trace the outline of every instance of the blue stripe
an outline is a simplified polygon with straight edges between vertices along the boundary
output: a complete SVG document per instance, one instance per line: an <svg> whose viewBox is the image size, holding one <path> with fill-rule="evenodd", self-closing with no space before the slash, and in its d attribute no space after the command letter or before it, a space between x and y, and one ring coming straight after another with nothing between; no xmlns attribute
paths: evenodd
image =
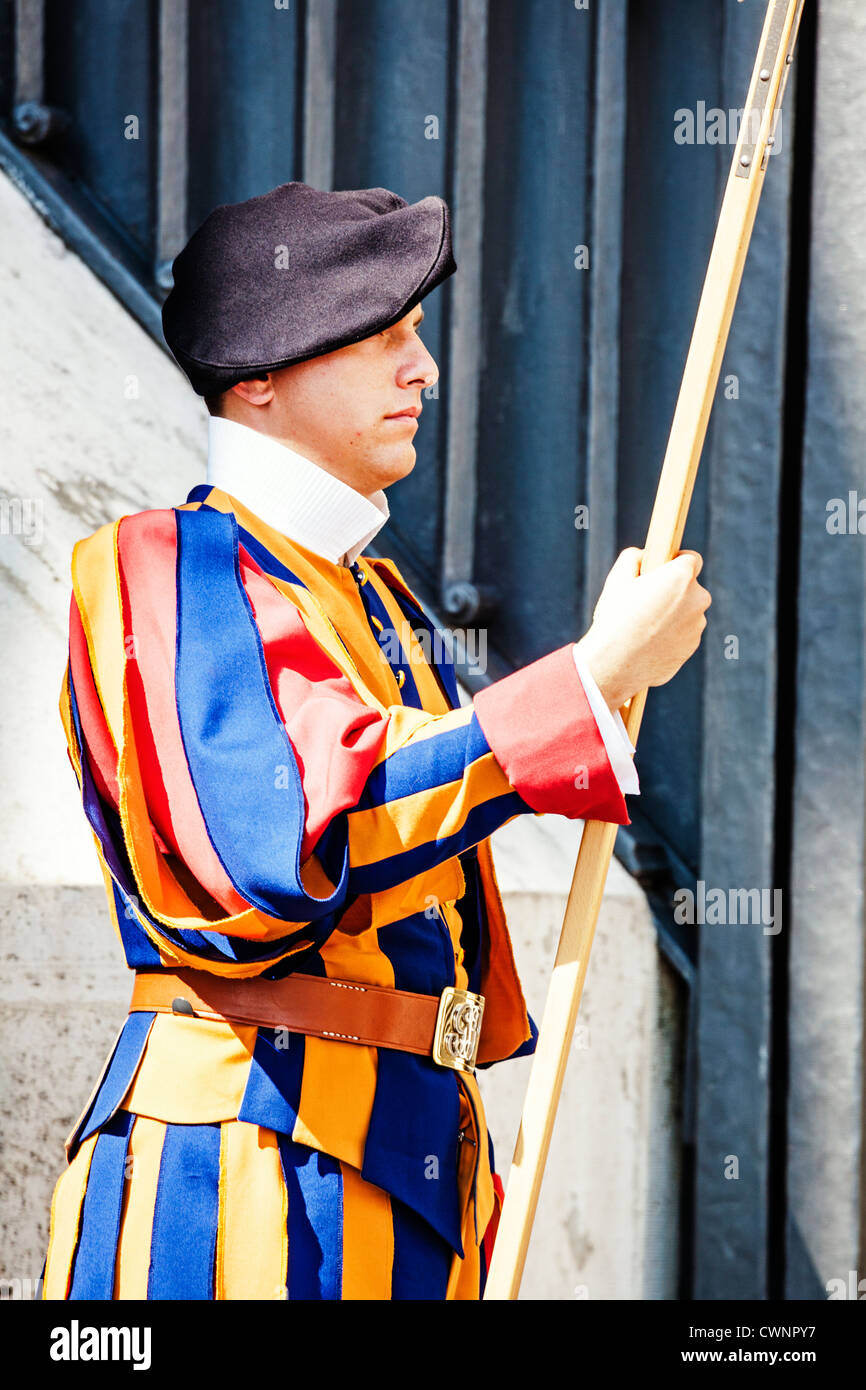
<svg viewBox="0 0 866 1390"><path fill-rule="evenodd" d="M445 861L469 847L476 845L517 814L534 812L516 791L493 798L470 810L462 827L450 836L436 839L372 863L353 867L349 876L349 891L358 894L376 893L398 885Z"/></svg>
<svg viewBox="0 0 866 1390"><path fill-rule="evenodd" d="M461 704L453 660L444 639L418 604L411 600L389 582L389 576L376 570L379 577L386 583L401 609L414 626L420 626L425 629L429 636L430 666L441 678L445 694L452 708L460 708ZM441 659L437 660L437 653L441 653Z"/></svg>
<svg viewBox="0 0 866 1390"><path fill-rule="evenodd" d="M303 581L280 561L251 533L238 523L237 529L240 541L244 548L264 572L272 576L307 589ZM200 511L218 512L218 510L206 504L206 499L213 490L209 484L201 484L194 487L187 497L187 503L200 502Z"/></svg>
<svg viewBox="0 0 866 1390"><path fill-rule="evenodd" d="M343 1209L343 1184L339 1161L328 1155L294 1142L287 1135L277 1136L288 1198L287 1236L288 1242L287 1292L289 1298L316 1301L341 1299L342 1283Z"/></svg>
<svg viewBox="0 0 866 1390"><path fill-rule="evenodd" d="M462 1255L457 1177L457 1152L460 1105L456 1073L438 1066L430 1058L392 1049L379 1048L376 1091L365 1148L362 1176L396 1196L423 1216L446 1241ZM450 933L438 914L431 920L422 912L379 929L377 943L392 965L395 988L434 996L455 980L455 962Z"/></svg>
<svg viewBox="0 0 866 1390"><path fill-rule="evenodd" d="M267 1029L259 1027L248 1076L237 1118L290 1136L293 1131L298 1115L305 1050L305 1038L303 1034Z"/></svg>
<svg viewBox="0 0 866 1390"><path fill-rule="evenodd" d="M81 787L83 806L88 821L99 839L109 870L114 878L132 898L136 897L137 889L127 855L117 847L122 844L122 835L119 831L119 817L114 819L114 834L107 818L105 806L96 788L85 749L75 688L70 673L69 686L72 721L79 752L82 776Z"/></svg>
<svg viewBox="0 0 866 1390"><path fill-rule="evenodd" d="M250 940L214 932L179 932L180 937L195 937L199 940L191 945L186 940L182 943L207 959L228 960L244 963L252 961L261 962L272 961L290 951L304 951L316 946L330 934L332 918L336 919L336 914L332 912L323 917L313 926L301 928L267 942Z"/></svg>
<svg viewBox="0 0 866 1390"><path fill-rule="evenodd" d="M125 903L135 903L138 910L158 932L170 939L173 934L160 924L156 923L139 899L137 885L127 852L119 814L103 801L95 785L85 749L75 688L70 674L69 684L72 719L80 757L82 774L81 787L83 806L87 819L98 838L111 876L123 895Z"/></svg>
<svg viewBox="0 0 866 1390"><path fill-rule="evenodd" d="M394 1195L420 1213L455 1251L463 1256L459 1194L457 1182L457 1154L460 1105L455 1072L436 1065L431 1059L389 1048L378 1049L376 1092L364 1152L362 1177Z"/></svg>
<svg viewBox="0 0 866 1390"><path fill-rule="evenodd" d="M98 1135L91 1160L81 1218L80 1232L69 1298L73 1300L111 1300L113 1296L116 1258L125 1182L127 1178L126 1165L130 1133L134 1117L129 1111L119 1111L105 1126Z"/></svg>
<svg viewBox="0 0 866 1390"><path fill-rule="evenodd" d="M535 1054L539 1033L538 1028L531 1014L527 1013L527 1017L531 1032L531 1036L527 1039L506 1058L499 1060L510 1060L516 1058ZM488 1067L494 1063L479 1064Z"/></svg>
<svg viewBox="0 0 866 1390"><path fill-rule="evenodd" d="M187 505L197 502L203 503L213 490L213 485L205 483L194 486L187 495L186 504Z"/></svg>
<svg viewBox="0 0 866 1390"><path fill-rule="evenodd" d="M166 1125L157 1189L151 1246L151 1262L147 1296L149 1300L208 1300L214 1298L214 1263L218 1217L221 1128L219 1124L201 1125Z"/></svg>
<svg viewBox="0 0 866 1390"><path fill-rule="evenodd" d="M253 534L238 524L238 532L240 543L255 562L266 574L297 586L305 590L308 588L297 575L275 557Z"/></svg>
<svg viewBox="0 0 866 1390"><path fill-rule="evenodd" d="M146 933L134 914L129 897L112 878L112 890L118 926L127 963L131 969L151 968L162 968L162 962L156 947Z"/></svg>
<svg viewBox="0 0 866 1390"><path fill-rule="evenodd" d="M430 915L420 911L398 921L381 926L377 932L378 947L387 957L393 969L395 988L428 995L439 994L445 986L455 984L455 960L453 943L449 929L438 907L434 902L429 909Z"/></svg>
<svg viewBox="0 0 866 1390"><path fill-rule="evenodd" d="M391 1300L445 1300L453 1255L451 1247L421 1216L397 1199L392 1198L391 1205L394 1239Z"/></svg>
<svg viewBox="0 0 866 1390"><path fill-rule="evenodd" d="M423 706L412 671L411 663L387 609L370 581L361 583L362 568L357 560L351 566L371 631L394 673L402 672L403 680L400 691L402 705L421 709ZM372 621L378 619L379 627Z"/></svg>
<svg viewBox="0 0 866 1390"><path fill-rule="evenodd" d="M470 766L479 759L490 754L491 750L474 712L466 724L437 733L430 737L418 739L394 751L372 771L353 810L367 810L415 793L427 791L461 780Z"/></svg>
<svg viewBox="0 0 866 1390"><path fill-rule="evenodd" d="M306 894L300 879L300 855L305 819L304 795L294 753L271 692L260 635L238 571L237 525L232 514L201 511L175 513L178 533L178 601L176 683L178 715L188 764L211 842L235 887L250 905L283 920L306 923L328 917L319 937L320 945L333 928L332 910L344 899L348 872L348 845L337 887L327 899L317 900ZM290 787L278 786L277 769L288 769Z"/></svg>
<svg viewBox="0 0 866 1390"><path fill-rule="evenodd" d="M131 1083L139 1064L155 1014L151 1012L135 1012L129 1014L125 1022L98 1090L70 1144L70 1160L83 1141L104 1126L120 1105Z"/></svg>

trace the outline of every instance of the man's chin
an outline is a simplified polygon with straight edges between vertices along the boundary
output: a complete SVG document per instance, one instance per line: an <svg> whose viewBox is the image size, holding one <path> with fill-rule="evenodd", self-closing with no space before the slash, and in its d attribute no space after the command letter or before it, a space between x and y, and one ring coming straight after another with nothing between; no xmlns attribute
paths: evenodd
<svg viewBox="0 0 866 1390"><path fill-rule="evenodd" d="M379 460L379 466L382 476L380 486L384 488L408 475L414 468L416 461L416 451L413 444L408 443L399 450L394 452L388 459L383 458Z"/></svg>

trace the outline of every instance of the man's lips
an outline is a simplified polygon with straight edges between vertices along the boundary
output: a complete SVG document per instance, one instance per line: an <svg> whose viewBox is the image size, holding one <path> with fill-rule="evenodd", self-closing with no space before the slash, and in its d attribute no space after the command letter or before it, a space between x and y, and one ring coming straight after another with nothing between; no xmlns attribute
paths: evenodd
<svg viewBox="0 0 866 1390"><path fill-rule="evenodd" d="M408 407L400 412L385 416L386 419L403 420L409 419L414 420L420 416L422 408L420 405Z"/></svg>

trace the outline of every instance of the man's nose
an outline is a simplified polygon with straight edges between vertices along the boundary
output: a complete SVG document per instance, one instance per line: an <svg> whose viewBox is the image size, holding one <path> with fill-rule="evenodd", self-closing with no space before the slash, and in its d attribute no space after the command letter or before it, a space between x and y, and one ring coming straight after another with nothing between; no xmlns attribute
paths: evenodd
<svg viewBox="0 0 866 1390"><path fill-rule="evenodd" d="M439 377L439 370L435 360L425 346L419 342L399 375L399 385L408 385L418 383L424 388L431 386L437 382Z"/></svg>

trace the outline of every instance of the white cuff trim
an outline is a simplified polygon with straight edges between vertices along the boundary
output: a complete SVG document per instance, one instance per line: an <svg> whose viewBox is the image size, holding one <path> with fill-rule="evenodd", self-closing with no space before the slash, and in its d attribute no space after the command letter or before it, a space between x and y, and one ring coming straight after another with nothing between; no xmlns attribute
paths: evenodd
<svg viewBox="0 0 866 1390"><path fill-rule="evenodd" d="M640 793L638 775L633 761L634 747L629 739L620 713L612 714L575 642L573 649L575 666L604 744L613 771L623 795Z"/></svg>

